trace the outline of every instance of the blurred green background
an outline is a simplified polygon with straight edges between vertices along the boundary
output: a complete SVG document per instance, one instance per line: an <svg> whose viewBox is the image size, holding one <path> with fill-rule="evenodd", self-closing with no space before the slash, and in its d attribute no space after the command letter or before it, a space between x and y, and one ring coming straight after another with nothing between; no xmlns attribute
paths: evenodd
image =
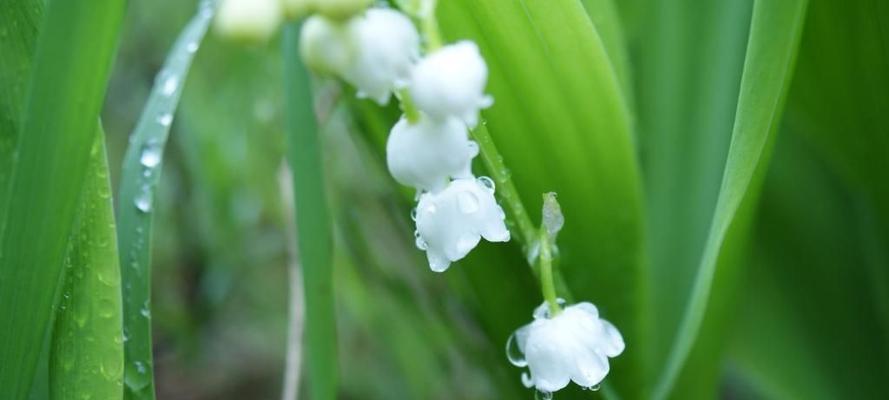
<svg viewBox="0 0 889 400"><path fill-rule="evenodd" d="M673 395L678 398L886 398L889 366L889 4L881 0L812 0L806 11L802 39L772 157L746 238L732 256L734 266L717 274L705 325ZM527 47L528 59L501 56L505 38L536 35L478 21L496 21L497 7L442 0L439 12L446 38L475 37L492 66L491 89L497 102L485 117L532 215L536 218L540 191L558 191L567 220L562 240L562 267L576 296L600 304L604 317L627 327L638 302L652 304L650 323L628 328L628 350L645 348L652 360L663 360L672 343L710 227L731 138L751 19L752 1L640 0L614 2L584 0L615 65L630 116L631 170L599 175L611 149L589 148L612 142L583 139L585 121L547 124L572 110L574 79L585 76L587 58L578 56L577 65L554 65L539 85L554 83L567 100L558 104L530 99L524 63L546 63L546 53L570 54L579 45L563 42L565 49ZM264 46L229 43L211 33L196 57L173 128L158 196L153 259L154 336L159 399L272 399L281 395L287 332L288 264L293 258L284 155L281 37ZM479 399L531 397L503 353L509 332L527 322L541 296L516 244L485 245L441 276L428 271L423 254L413 247L410 196L387 175L382 145L398 110L355 100L351 90L329 80L316 80L316 107L324 140L329 192L335 223L335 284L341 399ZM130 1L103 115L113 182L117 184L127 140L169 47L196 7L193 1ZM638 351L616 359L610 380L626 380L619 387L648 384L621 366ZM597 193L585 180L635 178L616 193ZM625 285L621 277L645 273L642 286ZM523 117L534 135L512 133ZM572 389L557 396L587 398L593 395ZM612 293L640 292L629 304ZM661 361L654 361L644 376L658 376ZM514 9L523 2L498 2Z"/></svg>

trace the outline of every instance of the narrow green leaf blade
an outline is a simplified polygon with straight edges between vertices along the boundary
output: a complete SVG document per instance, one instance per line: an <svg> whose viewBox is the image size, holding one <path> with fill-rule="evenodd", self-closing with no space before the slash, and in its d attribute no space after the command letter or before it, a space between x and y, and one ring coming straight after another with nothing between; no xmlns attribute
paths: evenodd
<svg viewBox="0 0 889 400"><path fill-rule="evenodd" d="M92 149L86 180L82 188L75 225L70 237L65 262L65 281L54 324L50 366L50 392L53 399L120 399L123 395L123 363L122 308L116 234L107 161L103 134L100 127Z"/></svg>
<svg viewBox="0 0 889 400"><path fill-rule="evenodd" d="M642 158L646 203L646 234L649 275L651 327L645 339L650 345L646 390L650 390L668 355L689 297L695 272L700 261L717 198L734 122L753 0L679 0L645 1L643 7L626 0L618 3L626 15L636 5L636 21L627 25L636 27L631 36L631 47L638 55L636 70L639 150ZM719 371L715 368L697 376L693 387L699 390L701 397L712 397Z"/></svg>
<svg viewBox="0 0 889 400"><path fill-rule="evenodd" d="M0 6L0 54L4 54L0 59L0 211L5 210L9 196L8 192L14 165L14 154L21 126L22 113L25 103L27 85L39 27L43 13L43 2L38 0L17 0L5 2ZM0 237L2 237L6 222L6 218L0 218Z"/></svg>
<svg viewBox="0 0 889 400"><path fill-rule="evenodd" d="M66 244L72 227L81 186L87 173L90 152L124 7L124 1L101 0L88 3L82 2L54 1L48 4L42 31L38 39L22 126L6 209L1 211L5 217L6 226L0 247L0 315L5 329L0 336L0 398L19 399L27 395L60 288Z"/></svg>
<svg viewBox="0 0 889 400"><path fill-rule="evenodd" d="M776 168L768 175L757 235L760 261L755 264L749 287L757 288L756 302L745 306L739 318L732 356L740 372L767 396L790 398L880 398L886 390L885 373L889 368L889 213L889 75L889 3L878 0L831 1L811 0L797 66L788 99L785 128L776 149Z"/></svg>
<svg viewBox="0 0 889 400"><path fill-rule="evenodd" d="M183 30L171 50L160 72L138 123L131 136L122 168L118 209L121 278L123 282L125 354L125 371L124 378L126 399L154 399L153 366L151 336L151 315L150 292L151 277L150 260L153 207L155 192L163 164L163 153L173 119L190 66L212 19L215 2L202 1L196 14Z"/></svg>
<svg viewBox="0 0 889 400"><path fill-rule="evenodd" d="M321 156L322 152L313 105L310 79L308 73L299 57L299 24L291 24L285 28L284 41L285 82L286 126L288 146L288 158L293 174L293 184L299 256L303 273L305 304L305 314L306 362L311 398L317 400L331 400L336 398L337 377L336 350L336 324L334 310L332 270L332 229L326 194Z"/></svg>
<svg viewBox="0 0 889 400"><path fill-rule="evenodd" d="M633 87L628 50L622 23L614 0L583 0L581 1L601 40L621 87L623 95L627 98L628 107L632 108Z"/></svg>
<svg viewBox="0 0 889 400"><path fill-rule="evenodd" d="M732 261L743 244L767 165L793 69L807 2L803 0L755 0L747 53L733 132L721 188L712 224L700 265L696 273L689 302L665 368L653 392L653 398L662 399L669 395L693 349L700 333L705 328L703 336L719 332L719 323L709 325L711 321L724 322L720 307L733 291L729 284L735 280L722 277L733 277L738 265ZM719 285L720 290L711 297L711 288L723 281L727 286ZM716 316L707 316L709 310Z"/></svg>

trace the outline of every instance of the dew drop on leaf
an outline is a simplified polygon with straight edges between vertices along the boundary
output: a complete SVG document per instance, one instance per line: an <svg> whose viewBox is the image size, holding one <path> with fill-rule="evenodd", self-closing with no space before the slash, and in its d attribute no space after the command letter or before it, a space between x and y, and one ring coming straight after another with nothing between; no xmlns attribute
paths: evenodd
<svg viewBox="0 0 889 400"><path fill-rule="evenodd" d="M144 213L149 213L152 209L152 195L147 185L146 184L135 198L134 203L135 207L140 211Z"/></svg>
<svg viewBox="0 0 889 400"><path fill-rule="evenodd" d="M161 144L156 140L148 140L144 145L141 151L140 156L140 162L144 167L149 168L153 168L160 164L161 158Z"/></svg>
<svg viewBox="0 0 889 400"><path fill-rule="evenodd" d="M157 118L157 122L161 125L165 127L169 127L172 123L173 117L171 113L161 113Z"/></svg>
<svg viewBox="0 0 889 400"><path fill-rule="evenodd" d="M178 88L179 84L179 80L177 76L173 74L166 76L163 82L161 89L161 93L165 96L170 96L174 94Z"/></svg>

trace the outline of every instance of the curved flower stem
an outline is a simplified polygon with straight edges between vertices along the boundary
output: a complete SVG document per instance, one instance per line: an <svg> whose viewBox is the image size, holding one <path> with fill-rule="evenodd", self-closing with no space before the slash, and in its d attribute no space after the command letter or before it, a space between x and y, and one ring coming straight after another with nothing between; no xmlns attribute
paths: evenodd
<svg viewBox="0 0 889 400"><path fill-rule="evenodd" d="M426 40L425 45L427 52L431 52L436 50L442 46L443 41L442 41L437 19L435 13L437 0L428 0L427 5L428 8L421 11L420 20L421 29Z"/></svg>
<svg viewBox="0 0 889 400"><path fill-rule="evenodd" d="M414 124L419 121L420 117L419 112L414 104L409 92L406 88L402 88L395 92L396 96L399 100L400 106L406 118L409 123Z"/></svg>
<svg viewBox="0 0 889 400"><path fill-rule="evenodd" d="M482 159L496 185L498 195L508 208L523 242L525 245L526 257L533 266L537 251L538 234L524 206L501 156L496 147L484 123L480 123L476 128L471 130L472 135L479 147L479 151Z"/></svg>
<svg viewBox="0 0 889 400"><path fill-rule="evenodd" d="M552 265L553 257L551 248L552 244L551 238L544 227L541 227L539 237L539 255L540 267L539 278L544 299L548 305L550 317L557 315L562 311L558 303L553 277L553 270Z"/></svg>
<svg viewBox="0 0 889 400"><path fill-rule="evenodd" d="M553 240L548 236L545 228L537 229L530 218L498 150L484 122L470 131L472 136L479 146L479 153L497 188L496 193L508 210L515 224L515 229L524 245L525 257L533 271L540 279L543 295L550 307L551 315L557 314L560 310L557 300L556 281L559 288L568 295L565 284L558 272L553 270ZM428 8L422 10L418 15L427 53L434 51L442 46L442 40L435 12L436 0L430 0L427 4ZM407 90L399 90L397 94L406 117L411 123L419 118L419 114L411 99Z"/></svg>

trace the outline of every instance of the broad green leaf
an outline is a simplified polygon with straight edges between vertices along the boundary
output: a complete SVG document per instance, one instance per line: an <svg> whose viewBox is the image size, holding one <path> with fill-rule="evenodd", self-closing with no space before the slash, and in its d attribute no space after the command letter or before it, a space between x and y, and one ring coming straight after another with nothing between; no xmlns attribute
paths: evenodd
<svg viewBox="0 0 889 400"><path fill-rule="evenodd" d="M67 241L77 212L77 200L88 171L89 157L124 6L121 0L102 0L92 3L56 1L48 3L42 30L38 38L17 147L5 209L0 211L7 222L0 246L0 313L4 330L0 339L0 397L14 399L24 398L29 390L41 348L55 308L63 276L63 263ZM17 29L9 35L20 35L16 23L2 29ZM22 26L22 36L32 27Z"/></svg>
<svg viewBox="0 0 889 400"><path fill-rule="evenodd" d="M484 112L486 122L528 210L540 210L543 192L557 192L566 220L559 241L561 270L575 299L596 302L605 318L617 323L628 342L627 352L615 360L609 380L614 380L623 396L638 397L642 357L643 288L641 195L637 162L632 144L630 116L622 89L604 44L579 1L503 0L482 2L465 0L440 2L438 15L447 40L471 39L477 41L489 66L489 90L496 103ZM454 268L470 274L484 318L489 319L492 341L504 344L510 332L530 320L531 307L541 301L536 285L525 286L522 282L533 282L527 272L515 246L485 246ZM497 281L498 290L489 289Z"/></svg>
<svg viewBox="0 0 889 400"><path fill-rule="evenodd" d="M614 0L582 0L583 5L601 39L610 60L615 73L621 85L622 93L627 99L628 106L632 108L633 103L632 99L634 95L628 50L621 20Z"/></svg>
<svg viewBox="0 0 889 400"><path fill-rule="evenodd" d="M43 12L43 2L38 0L17 0L0 3L0 54L4 54L0 59L0 210L5 210L8 199L8 192L14 164L13 157L21 124L28 80L39 26ZM6 220L4 217L0 221L0 237L2 237Z"/></svg>
<svg viewBox="0 0 889 400"><path fill-rule="evenodd" d="M711 227L700 264L695 274L691 294L667 362L654 389L653 397L660 399L669 395L685 364L689 359L689 376L694 376L700 371L715 368L714 342L718 343L727 315L725 308L732 296L734 285L737 281L738 262L736 258L743 247L768 161L792 73L806 8L806 0L789 1L755 0L748 45L731 142L722 183ZM699 337L707 339L696 346ZM684 396L680 385L677 395Z"/></svg>
<svg viewBox="0 0 889 400"><path fill-rule="evenodd" d="M648 390L663 366L675 337L705 242L719 190L734 119L749 27L752 0L729 1L664 0L652 1L616 2L619 8L637 7L629 12L624 9L622 15L637 15L637 20L625 24L635 28L628 33L631 48L637 55L635 82L639 131L637 135L645 184L646 234L649 275L651 328L644 340L650 344L648 369L645 382ZM693 386L705 392L714 387L717 368L712 368L708 378L700 377Z"/></svg>
<svg viewBox="0 0 889 400"><path fill-rule="evenodd" d="M745 299L738 316L731 355L740 372L764 395L773 398L833 399L838 398L879 398L885 390L885 372L889 365L889 343L881 315L883 304L877 292L870 291L874 284L871 271L889 266L889 237L879 232L878 210L869 203L867 193L845 180L829 159L818 153L816 146L805 138L808 134L787 128L776 148L775 165L766 180L762 207L756 228L757 250L748 285L753 290Z"/></svg>
<svg viewBox="0 0 889 400"><path fill-rule="evenodd" d="M50 368L50 392L53 399L121 399L123 395L123 369L124 363L122 325L122 305L116 234L107 161L103 134L100 127L90 154L88 171L79 199L76 221L69 240L65 263L66 268L62 295L54 322Z"/></svg>
<svg viewBox="0 0 889 400"><path fill-rule="evenodd" d="M859 0L841 3L813 0L809 9L795 76L788 98L786 132L794 138L778 149L776 171L768 178L758 236L763 260L756 264L750 286L769 288L758 304L748 306L740 319L733 354L741 373L752 379L766 395L780 395L790 398L876 398L885 391L884 371L889 367L889 253L889 157L889 116L884 112L889 106L889 30L889 9L884 1ZM751 332L751 324L774 327L766 334L788 344L781 348ZM800 275L799 266L805 265L805 273ZM769 307L768 314L755 311Z"/></svg>
<svg viewBox="0 0 889 400"><path fill-rule="evenodd" d="M299 24L291 24L285 28L284 40L286 125L288 144L288 160L293 172L293 184L299 256L303 274L306 315L305 335L306 339L306 361L311 398L321 400L336 398L337 389L336 338L336 325L333 300L332 243L332 225L326 197L326 189L322 165L322 152L313 105L309 75L299 56Z"/></svg>
<svg viewBox="0 0 889 400"><path fill-rule="evenodd" d="M212 19L215 2L202 0L196 14L177 38L156 80L140 119L131 136L122 167L118 208L121 279L123 283L124 336L128 339L125 343L125 393L127 399L154 399L153 367L151 337L151 301L150 297L151 271L150 266L151 254L152 220L156 186L160 178L165 144L190 66Z"/></svg>

